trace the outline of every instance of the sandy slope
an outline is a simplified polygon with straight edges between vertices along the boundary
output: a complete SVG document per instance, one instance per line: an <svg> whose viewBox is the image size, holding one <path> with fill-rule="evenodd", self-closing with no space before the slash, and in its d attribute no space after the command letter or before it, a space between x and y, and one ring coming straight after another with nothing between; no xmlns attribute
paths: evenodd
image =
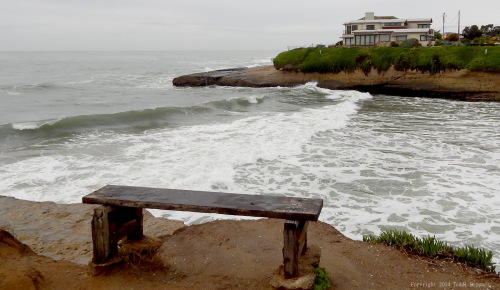
<svg viewBox="0 0 500 290"><path fill-rule="evenodd" d="M147 216L145 223L145 232L150 238L134 246L143 249L156 242L161 245L156 253L143 251L127 256L129 262L117 266L108 272L94 276L85 262L91 258L90 237L90 216L92 205L60 205L52 203L36 203L0 196L0 229L6 231L0 231L0 289L188 289L271 289L269 282L273 273L281 263L282 233L282 220L235 221L223 220L187 227L178 222ZM444 261L434 261L410 256L388 247L350 240L329 225L319 222L311 225L309 235L309 243L320 247L322 254L320 266L325 267L329 274L335 289L408 289L429 286L439 289L500 289L500 279L483 275L477 271L461 265Z"/></svg>

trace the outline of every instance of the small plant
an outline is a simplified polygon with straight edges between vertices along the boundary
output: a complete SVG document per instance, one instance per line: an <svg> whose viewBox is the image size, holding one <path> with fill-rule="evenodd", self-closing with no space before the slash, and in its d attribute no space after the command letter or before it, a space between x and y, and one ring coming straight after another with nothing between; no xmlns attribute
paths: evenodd
<svg viewBox="0 0 500 290"><path fill-rule="evenodd" d="M389 230L391 231L384 231L378 236L369 235L363 236L363 241L373 243L380 243L402 249L412 253L433 258L449 258L455 261L462 262L474 267L490 272L495 272L495 266L492 260L493 255L491 251L486 251L472 246L460 247L453 247L442 241L438 240L434 237L429 236L421 239L411 234L401 231Z"/></svg>
<svg viewBox="0 0 500 290"><path fill-rule="evenodd" d="M486 268L491 269L491 271L494 271L495 267L491 261L492 259L492 252L488 251L488 252L482 249L476 248L469 245L464 248L460 248L455 250L454 256L457 261L465 262L472 266L481 268L485 266L482 265L486 265Z"/></svg>
<svg viewBox="0 0 500 290"><path fill-rule="evenodd" d="M332 286L330 280L326 271L324 268L317 267L313 269L316 274L316 278L312 287L313 290L323 290L330 289Z"/></svg>

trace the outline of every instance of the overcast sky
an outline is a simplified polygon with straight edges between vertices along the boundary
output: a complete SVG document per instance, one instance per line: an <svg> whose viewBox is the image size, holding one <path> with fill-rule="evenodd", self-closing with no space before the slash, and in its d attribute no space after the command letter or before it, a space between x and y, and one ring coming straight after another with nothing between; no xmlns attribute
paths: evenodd
<svg viewBox="0 0 500 290"><path fill-rule="evenodd" d="M442 16L446 12L445 31L458 31L458 11L461 11L461 31L465 26L491 24L500 25L500 1L488 0L424 0L414 1L392 0L363 0L349 1L315 0L302 1L292 0L253 0L249 1L227 0L140 0L0 0L0 51L150 50L284 50L289 46L317 44L333 44L340 40L344 22L363 17L365 12L375 12L376 16L395 16L401 18L432 18L434 30L442 30L443 23Z"/></svg>

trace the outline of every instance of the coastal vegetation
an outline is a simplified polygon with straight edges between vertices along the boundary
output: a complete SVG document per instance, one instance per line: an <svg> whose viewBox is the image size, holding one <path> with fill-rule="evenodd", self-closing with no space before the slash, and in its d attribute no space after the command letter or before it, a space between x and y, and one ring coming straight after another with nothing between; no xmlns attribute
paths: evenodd
<svg viewBox="0 0 500 290"><path fill-rule="evenodd" d="M437 240L433 237L418 238L411 234L401 231L389 230L391 231L384 231L379 236L367 235L362 237L364 242L379 243L395 247L415 254L432 258L445 258L453 260L453 261L462 262L485 271L495 273L495 266L492 261L493 255L491 251L487 251L469 245L465 247L454 247L445 242Z"/></svg>
<svg viewBox="0 0 500 290"><path fill-rule="evenodd" d="M317 267L313 269L316 274L316 277L314 283L312 287L312 290L323 290L330 289L332 286L329 278L325 268Z"/></svg>
<svg viewBox="0 0 500 290"><path fill-rule="evenodd" d="M399 47L332 47L328 48L320 47L303 48L286 51L279 54L274 58L273 63L276 69L299 71L306 73L314 72L325 73L352 72L360 68L366 75L373 69L381 73L392 67L399 71L415 70L420 72L434 74L450 70L468 69L473 71L500 72L500 46L480 47L469 46L445 47Z"/></svg>

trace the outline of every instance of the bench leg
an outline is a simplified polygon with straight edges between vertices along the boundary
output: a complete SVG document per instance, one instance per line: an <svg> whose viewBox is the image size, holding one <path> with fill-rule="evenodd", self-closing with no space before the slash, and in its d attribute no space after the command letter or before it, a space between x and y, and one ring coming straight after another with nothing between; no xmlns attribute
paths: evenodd
<svg viewBox="0 0 500 290"><path fill-rule="evenodd" d="M94 215L92 221L93 256L93 263L98 264L106 263L109 259L116 255L118 251L117 245L119 240L126 237L130 240L137 240L142 238L143 234L143 215L142 208L117 207L107 206L102 206L94 209Z"/></svg>
<svg viewBox="0 0 500 290"><path fill-rule="evenodd" d="M106 206L102 206L94 209L94 215L92 221L92 228L93 250L93 263L99 264L104 263L113 255L117 252L117 245L110 242L110 231L108 214L112 209L112 207Z"/></svg>
<svg viewBox="0 0 500 290"><path fill-rule="evenodd" d="M299 276L299 256L307 250L307 231L308 221L293 221L287 220L284 225L284 239L283 256L284 270L285 278L293 278Z"/></svg>
<svg viewBox="0 0 500 290"><path fill-rule="evenodd" d="M131 231L127 235L127 239L130 240L140 240L143 236L143 209L141 208L130 208L131 212L129 214L129 219L131 219L132 223L136 222L135 223L132 227Z"/></svg>

